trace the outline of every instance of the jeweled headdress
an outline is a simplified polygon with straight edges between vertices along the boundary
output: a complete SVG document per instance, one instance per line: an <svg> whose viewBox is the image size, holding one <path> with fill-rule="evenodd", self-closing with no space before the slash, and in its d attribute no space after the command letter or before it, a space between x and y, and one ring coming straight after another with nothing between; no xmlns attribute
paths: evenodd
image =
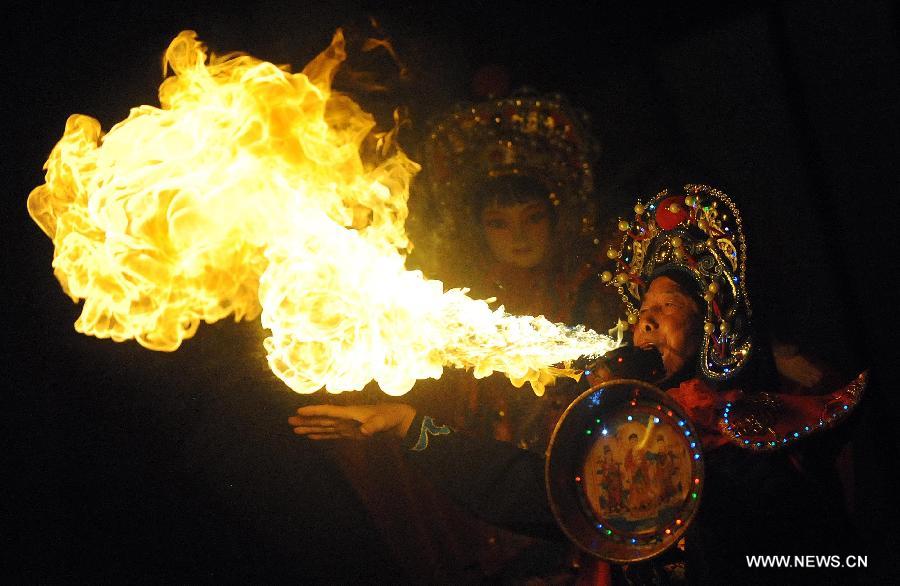
<svg viewBox="0 0 900 586"><path fill-rule="evenodd" d="M511 174L527 174L543 180L551 189L574 193L587 200L593 186L591 167L594 146L586 131L588 120L586 114L571 107L560 95L530 96L523 95L474 104L459 104L450 116L433 122L425 151L428 181L435 187L451 186L473 173L482 176L495 176Z"/></svg>
<svg viewBox="0 0 900 586"><path fill-rule="evenodd" d="M471 229L472 216L464 213L474 208L474 199L485 195L472 188L485 178L513 175L530 176L546 186L549 198L557 212L559 226L571 232L559 238L585 240L596 246L596 203L594 199L592 167L598 148L588 131L588 115L572 106L560 95L522 95L473 104L458 104L451 114L431 122L420 158L423 168L418 180L424 188L423 196L429 201L427 212L430 233L439 232L445 237Z"/></svg>
<svg viewBox="0 0 900 586"><path fill-rule="evenodd" d="M617 287L627 309L629 323L636 324L638 307L649 282L658 275L673 271L682 271L696 282L706 304L703 340L700 347L699 370L705 378L718 381L734 377L746 364L752 349L750 329L751 307L745 284L746 244L739 210L725 193L704 185L686 185L684 195L671 195L664 190L645 204L638 202L634 208L634 220L619 220L619 228L624 234L621 247L608 250L608 256L616 262L616 272L607 271L602 274L603 281Z"/></svg>

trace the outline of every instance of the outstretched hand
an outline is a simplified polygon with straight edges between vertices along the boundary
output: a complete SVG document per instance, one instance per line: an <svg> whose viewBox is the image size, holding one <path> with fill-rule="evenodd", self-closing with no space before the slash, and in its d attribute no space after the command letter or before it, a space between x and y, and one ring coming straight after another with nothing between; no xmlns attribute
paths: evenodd
<svg viewBox="0 0 900 586"><path fill-rule="evenodd" d="M383 403L383 404L348 406L324 405L313 405L299 408L296 415L288 418L288 422L293 428L294 433L315 440L342 439L360 439L383 433L399 438L404 438L417 412L409 405L398 403Z"/></svg>

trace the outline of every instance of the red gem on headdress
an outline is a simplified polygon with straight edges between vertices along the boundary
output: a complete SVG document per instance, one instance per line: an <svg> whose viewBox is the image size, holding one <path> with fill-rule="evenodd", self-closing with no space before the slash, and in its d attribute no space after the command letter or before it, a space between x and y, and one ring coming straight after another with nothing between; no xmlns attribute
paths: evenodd
<svg viewBox="0 0 900 586"><path fill-rule="evenodd" d="M656 212L656 222L659 227L666 231L671 230L689 218L689 208L685 205L682 197L678 196L674 196L662 200L658 205Z"/></svg>

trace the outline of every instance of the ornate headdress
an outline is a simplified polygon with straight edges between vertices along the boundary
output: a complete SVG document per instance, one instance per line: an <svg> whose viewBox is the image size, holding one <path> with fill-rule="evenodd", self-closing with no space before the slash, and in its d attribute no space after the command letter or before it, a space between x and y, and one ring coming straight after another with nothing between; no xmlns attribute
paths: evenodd
<svg viewBox="0 0 900 586"><path fill-rule="evenodd" d="M671 195L664 190L645 204L639 202L634 206L634 221L619 220L619 228L624 234L620 249L610 248L607 255L616 262L616 274L606 270L601 276L602 280L617 287L628 311L628 321L633 325L637 320L637 309L650 281L658 275L678 271L690 276L697 284L706 304L703 339L700 347L699 370L705 378L717 381L729 379L737 374L748 361L752 347L750 328L751 308L745 282L746 245L740 213L735 205L726 194L705 185L685 185L685 195Z"/></svg>
<svg viewBox="0 0 900 586"><path fill-rule="evenodd" d="M474 209L475 199L485 195L472 189L474 184L485 179L510 175L530 176L546 187L549 199L557 211L560 225L573 232L560 237L586 239L596 247L596 205L593 194L592 164L598 148L587 130L589 120L586 114L572 107L559 95L517 95L512 97L473 104L458 104L450 115L432 122L421 156L423 171L417 180L423 181L426 191L429 232L451 237L469 229L473 215L464 213Z"/></svg>

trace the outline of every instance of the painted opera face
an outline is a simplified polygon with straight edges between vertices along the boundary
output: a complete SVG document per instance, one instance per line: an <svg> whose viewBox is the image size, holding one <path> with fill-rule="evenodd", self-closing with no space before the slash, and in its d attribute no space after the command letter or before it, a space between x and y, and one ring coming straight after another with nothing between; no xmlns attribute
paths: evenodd
<svg viewBox="0 0 900 586"><path fill-rule="evenodd" d="M552 220L546 201L532 200L526 202L503 205L492 205L485 208L481 215L481 224L489 249L497 261L519 268L534 268L543 262L548 255L551 240Z"/></svg>

